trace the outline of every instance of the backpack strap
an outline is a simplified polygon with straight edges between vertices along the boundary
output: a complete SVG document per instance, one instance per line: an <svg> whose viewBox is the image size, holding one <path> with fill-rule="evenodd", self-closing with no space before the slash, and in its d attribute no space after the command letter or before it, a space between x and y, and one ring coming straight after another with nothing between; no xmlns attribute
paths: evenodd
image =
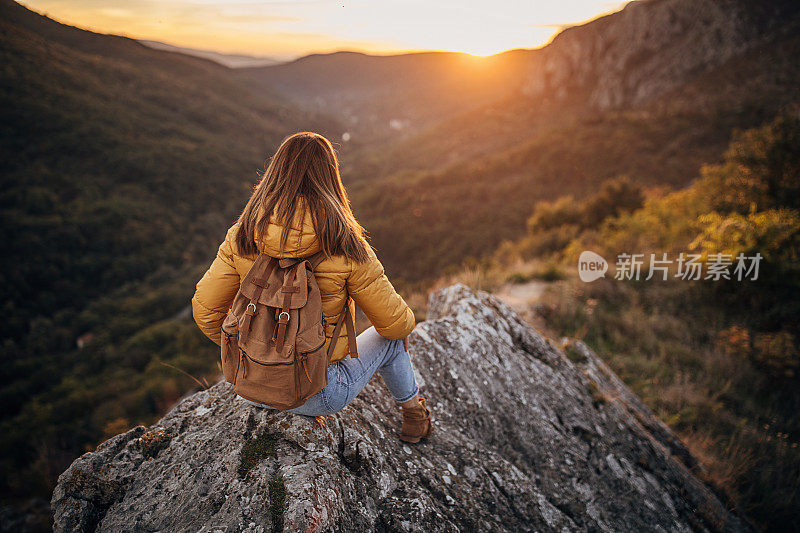
<svg viewBox="0 0 800 533"><path fill-rule="evenodd" d="M260 253L242 283L253 283L256 287L253 297L250 301L246 308L244 319L242 326L243 331L249 331L252 317L256 314L258 301L263 290L269 286L267 281L278 263L274 258ZM260 271L264 272L263 276L256 276Z"/></svg>
<svg viewBox="0 0 800 533"><path fill-rule="evenodd" d="M349 303L350 298L348 295L343 309L335 325L330 345L327 354L329 361L333 353L339 338L342 325L345 324L347 330L350 356L353 358L358 358L358 354L355 331L354 318L351 312Z"/></svg>
<svg viewBox="0 0 800 533"><path fill-rule="evenodd" d="M345 325L347 330L348 339L350 356L353 358L358 358L358 352L357 348L355 327L353 314L351 314L350 309L349 302L348 300L347 311L347 317L345 321Z"/></svg>
<svg viewBox="0 0 800 533"><path fill-rule="evenodd" d="M311 264L312 271L316 271L316 270L319 265L326 257L324 251L320 251L313 255L306 258L306 260Z"/></svg>
<svg viewBox="0 0 800 533"><path fill-rule="evenodd" d="M333 353L338 341L340 335L342 324L346 327L348 337L349 353L352 358L358 358L358 354L355 329L354 317L350 310L350 298L348 294L342 311L340 314L334 327L333 335L328 350L327 355L329 360ZM306 258L310 265L313 273L315 272L321 262L325 260L327 256L322 250Z"/></svg>
<svg viewBox="0 0 800 533"><path fill-rule="evenodd" d="M277 325L276 348L277 352L282 352L286 336L287 325L290 317L289 310L291 306L292 294L300 292L300 287L294 285L298 264L295 264L288 272L285 278L281 291L284 295L281 309L278 315Z"/></svg>

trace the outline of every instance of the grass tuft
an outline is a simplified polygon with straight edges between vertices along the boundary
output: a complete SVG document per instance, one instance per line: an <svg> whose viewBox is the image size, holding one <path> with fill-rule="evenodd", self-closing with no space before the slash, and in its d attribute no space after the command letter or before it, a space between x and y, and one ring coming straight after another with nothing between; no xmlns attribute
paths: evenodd
<svg viewBox="0 0 800 533"><path fill-rule="evenodd" d="M283 531L283 517L286 499L286 491L284 479L280 474L276 474L271 480L269 486L269 497L270 501L269 512L272 519L273 531Z"/></svg>
<svg viewBox="0 0 800 533"><path fill-rule="evenodd" d="M243 446L240 455L240 463L237 472L240 477L246 476L260 461L269 456L274 456L276 440L274 436L265 431L260 435L255 438L247 440Z"/></svg>

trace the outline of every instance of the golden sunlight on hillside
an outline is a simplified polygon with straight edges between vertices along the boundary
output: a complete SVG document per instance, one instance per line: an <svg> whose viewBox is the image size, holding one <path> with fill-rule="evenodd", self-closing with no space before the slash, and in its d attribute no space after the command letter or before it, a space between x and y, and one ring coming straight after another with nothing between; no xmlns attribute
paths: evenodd
<svg viewBox="0 0 800 533"><path fill-rule="evenodd" d="M446 50L488 55L512 48L530 48L543 45L564 26L578 23L621 8L627 1L601 0L572 0L556 2L509 0L490 2L446 0L433 2L419 0L397 0L318 2L255 2L163 0L155 4L147 0L130 0L123 3L116 0L28 0L25 5L60 21L104 33L121 34L136 38L161 41L180 46L224 52L263 55L286 59L311 53L345 49L376 53L387 53L412 50Z"/></svg>

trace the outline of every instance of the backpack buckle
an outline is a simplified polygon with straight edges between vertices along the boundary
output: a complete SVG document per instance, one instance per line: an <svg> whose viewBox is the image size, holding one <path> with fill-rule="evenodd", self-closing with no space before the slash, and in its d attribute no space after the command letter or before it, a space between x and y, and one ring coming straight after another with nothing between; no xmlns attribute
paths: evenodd
<svg viewBox="0 0 800 533"><path fill-rule="evenodd" d="M284 323L288 323L290 316L288 312L284 311L282 311L278 316L278 318L279 322L283 321ZM285 319L284 317L285 314Z"/></svg>
<svg viewBox="0 0 800 533"><path fill-rule="evenodd" d="M250 302L246 308L246 311L247 313L252 305L252 313L249 314L255 314L257 310L256 304L254 302Z"/></svg>

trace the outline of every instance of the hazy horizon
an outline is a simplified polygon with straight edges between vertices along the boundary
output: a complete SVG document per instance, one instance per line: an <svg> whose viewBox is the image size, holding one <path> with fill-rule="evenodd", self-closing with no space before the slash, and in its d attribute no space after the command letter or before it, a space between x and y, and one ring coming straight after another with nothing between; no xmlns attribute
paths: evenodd
<svg viewBox="0 0 800 533"><path fill-rule="evenodd" d="M334 2L319 0L290 1L218 0L132 0L122 3L111 0L29 0L20 3L60 22L97 32L122 35L136 39L156 41L175 46L225 54L235 54L289 60L315 53L350 51L379 55L427 51L450 51L481 55L490 55L517 48L535 48L546 44L564 27L582 23L622 8L629 1L589 0L572 0L558 3L499 0L491 4L450 0L436 2L383 0L376 1Z"/></svg>

